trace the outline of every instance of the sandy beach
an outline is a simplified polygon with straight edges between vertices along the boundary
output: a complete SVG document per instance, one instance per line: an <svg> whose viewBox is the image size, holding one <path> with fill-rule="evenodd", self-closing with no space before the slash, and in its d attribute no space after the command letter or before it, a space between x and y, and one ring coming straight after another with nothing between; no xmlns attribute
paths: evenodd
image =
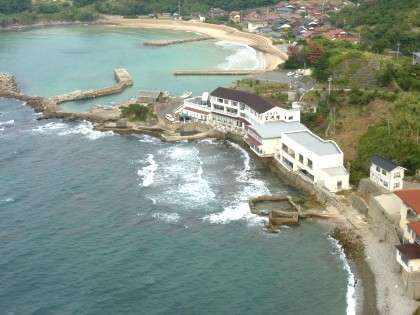
<svg viewBox="0 0 420 315"><path fill-rule="evenodd" d="M273 45L271 39L255 34L240 31L234 28L223 25L212 24L195 21L164 20L156 19L126 19L116 16L106 16L102 22L106 24L120 27L143 28L148 28L174 30L196 32L212 37L216 39L230 41L248 45L257 50L262 52L265 58L265 64L266 70L273 70L277 68L279 64L283 63L287 58L287 54Z"/></svg>

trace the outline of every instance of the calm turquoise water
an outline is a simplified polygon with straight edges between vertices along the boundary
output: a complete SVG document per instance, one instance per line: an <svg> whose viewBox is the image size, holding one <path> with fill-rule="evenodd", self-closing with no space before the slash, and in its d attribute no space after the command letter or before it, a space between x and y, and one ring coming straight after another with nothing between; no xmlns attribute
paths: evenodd
<svg viewBox="0 0 420 315"><path fill-rule="evenodd" d="M112 102L124 100L136 95L139 90L160 90L169 92L174 95L179 95L186 91L201 93L215 88L220 85L230 85L237 77L174 77L173 72L178 69L242 68L257 67L260 60L253 49L218 41L206 41L170 46L163 48L143 46L144 41L154 39L174 39L195 36L195 33L112 28L100 26L86 27L42 28L19 32L5 32L0 35L0 69L14 74L23 90L29 94L44 95L56 95L79 89L99 88L114 84L113 69L122 67L128 69L134 80L135 85L119 95L103 98L90 102L76 103L66 106L74 110L84 110L96 104L106 105ZM239 62L235 62L228 57L235 55L239 56Z"/></svg>
<svg viewBox="0 0 420 315"><path fill-rule="evenodd" d="M0 314L346 314L347 275L338 249L328 239L324 228L313 221L274 235L263 232L263 222L249 213L248 197L261 194L286 192L293 195L298 193L270 173L244 151L232 143L212 140L187 143L168 144L148 136L122 136L94 131L88 122L66 123L57 120L37 121L37 116L20 102L0 99ZM66 91L71 87L101 86L112 81L112 74L108 82L97 73L108 74L115 66L96 59L119 38L132 38L132 46L139 32L130 30L112 30L110 35L93 28L91 34L84 28L55 28L0 35L0 68L18 74L19 82L26 91L38 94ZM114 62L140 73L141 63L121 64L132 58L132 52L113 50ZM205 48L209 43L197 43L197 54L189 59L222 62L225 57L212 56ZM175 91L184 89L169 77L162 81ZM152 85L153 79L145 76L141 82ZM59 77L54 76L55 66L61 68ZM198 89L207 87L203 82L196 82ZM51 63L51 67L43 70L41 66ZM70 48L78 53L63 53ZM43 50L47 60L40 55Z"/></svg>

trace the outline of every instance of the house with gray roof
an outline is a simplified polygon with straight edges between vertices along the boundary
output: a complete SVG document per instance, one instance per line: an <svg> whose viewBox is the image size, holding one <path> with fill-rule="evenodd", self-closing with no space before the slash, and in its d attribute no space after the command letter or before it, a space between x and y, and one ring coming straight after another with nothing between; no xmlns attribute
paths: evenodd
<svg viewBox="0 0 420 315"><path fill-rule="evenodd" d="M403 183L404 173L405 169L392 161L385 158L379 155L373 155L370 160L370 180L379 186L387 191L392 191L399 190L403 188Z"/></svg>

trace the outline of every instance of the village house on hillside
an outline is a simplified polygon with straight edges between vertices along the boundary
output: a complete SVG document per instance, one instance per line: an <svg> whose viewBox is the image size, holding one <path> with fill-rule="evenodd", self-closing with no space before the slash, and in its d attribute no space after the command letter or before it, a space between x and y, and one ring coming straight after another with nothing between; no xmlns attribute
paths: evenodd
<svg viewBox="0 0 420 315"><path fill-rule="evenodd" d="M386 159L378 155L374 155L371 157L370 176L370 180L379 186L389 191L399 190L403 188L404 168L397 165L392 161Z"/></svg>

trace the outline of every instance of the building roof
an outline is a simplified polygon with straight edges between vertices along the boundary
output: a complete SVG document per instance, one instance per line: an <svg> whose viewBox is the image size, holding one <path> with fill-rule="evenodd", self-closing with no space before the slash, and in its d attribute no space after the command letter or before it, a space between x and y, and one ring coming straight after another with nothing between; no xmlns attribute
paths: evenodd
<svg viewBox="0 0 420 315"><path fill-rule="evenodd" d="M370 162L380 167L385 170L390 172L391 171L398 167L393 161L389 160L386 159L378 155L373 155L370 160L372 161Z"/></svg>
<svg viewBox="0 0 420 315"><path fill-rule="evenodd" d="M261 138L265 139L280 138L283 133L299 131L308 130L306 126L305 126L299 122L292 122L277 121L273 122L267 122L263 124L256 124L249 127L255 131Z"/></svg>
<svg viewBox="0 0 420 315"><path fill-rule="evenodd" d="M307 130L308 131L303 131L287 133L285 136L287 136L308 150L314 153L319 156L322 156L342 153L342 152L336 143L330 140L324 140Z"/></svg>
<svg viewBox="0 0 420 315"><path fill-rule="evenodd" d="M412 222L408 224L409 228L414 231L416 235L420 235L420 221L415 221L417 222Z"/></svg>
<svg viewBox="0 0 420 315"><path fill-rule="evenodd" d="M394 194L398 196L407 206L411 208L418 214L420 214L420 189L412 189L408 190L402 190L394 192Z"/></svg>
<svg viewBox="0 0 420 315"><path fill-rule="evenodd" d="M139 91L138 97L141 98L149 98L158 99L162 93L163 92L157 91Z"/></svg>
<svg viewBox="0 0 420 315"><path fill-rule="evenodd" d="M257 95L242 91L220 87L219 87L209 94L212 96L223 98L244 103L250 107L254 110L259 113L263 113L275 107L275 105L263 98Z"/></svg>
<svg viewBox="0 0 420 315"><path fill-rule="evenodd" d="M416 244L404 244L402 245L397 245L396 247L399 252L406 258L410 260L411 259L419 259L420 257L420 246Z"/></svg>
<svg viewBox="0 0 420 315"><path fill-rule="evenodd" d="M336 167L333 167L321 169L330 176L332 177L337 176L343 176L348 175L348 173L344 166L340 166Z"/></svg>

